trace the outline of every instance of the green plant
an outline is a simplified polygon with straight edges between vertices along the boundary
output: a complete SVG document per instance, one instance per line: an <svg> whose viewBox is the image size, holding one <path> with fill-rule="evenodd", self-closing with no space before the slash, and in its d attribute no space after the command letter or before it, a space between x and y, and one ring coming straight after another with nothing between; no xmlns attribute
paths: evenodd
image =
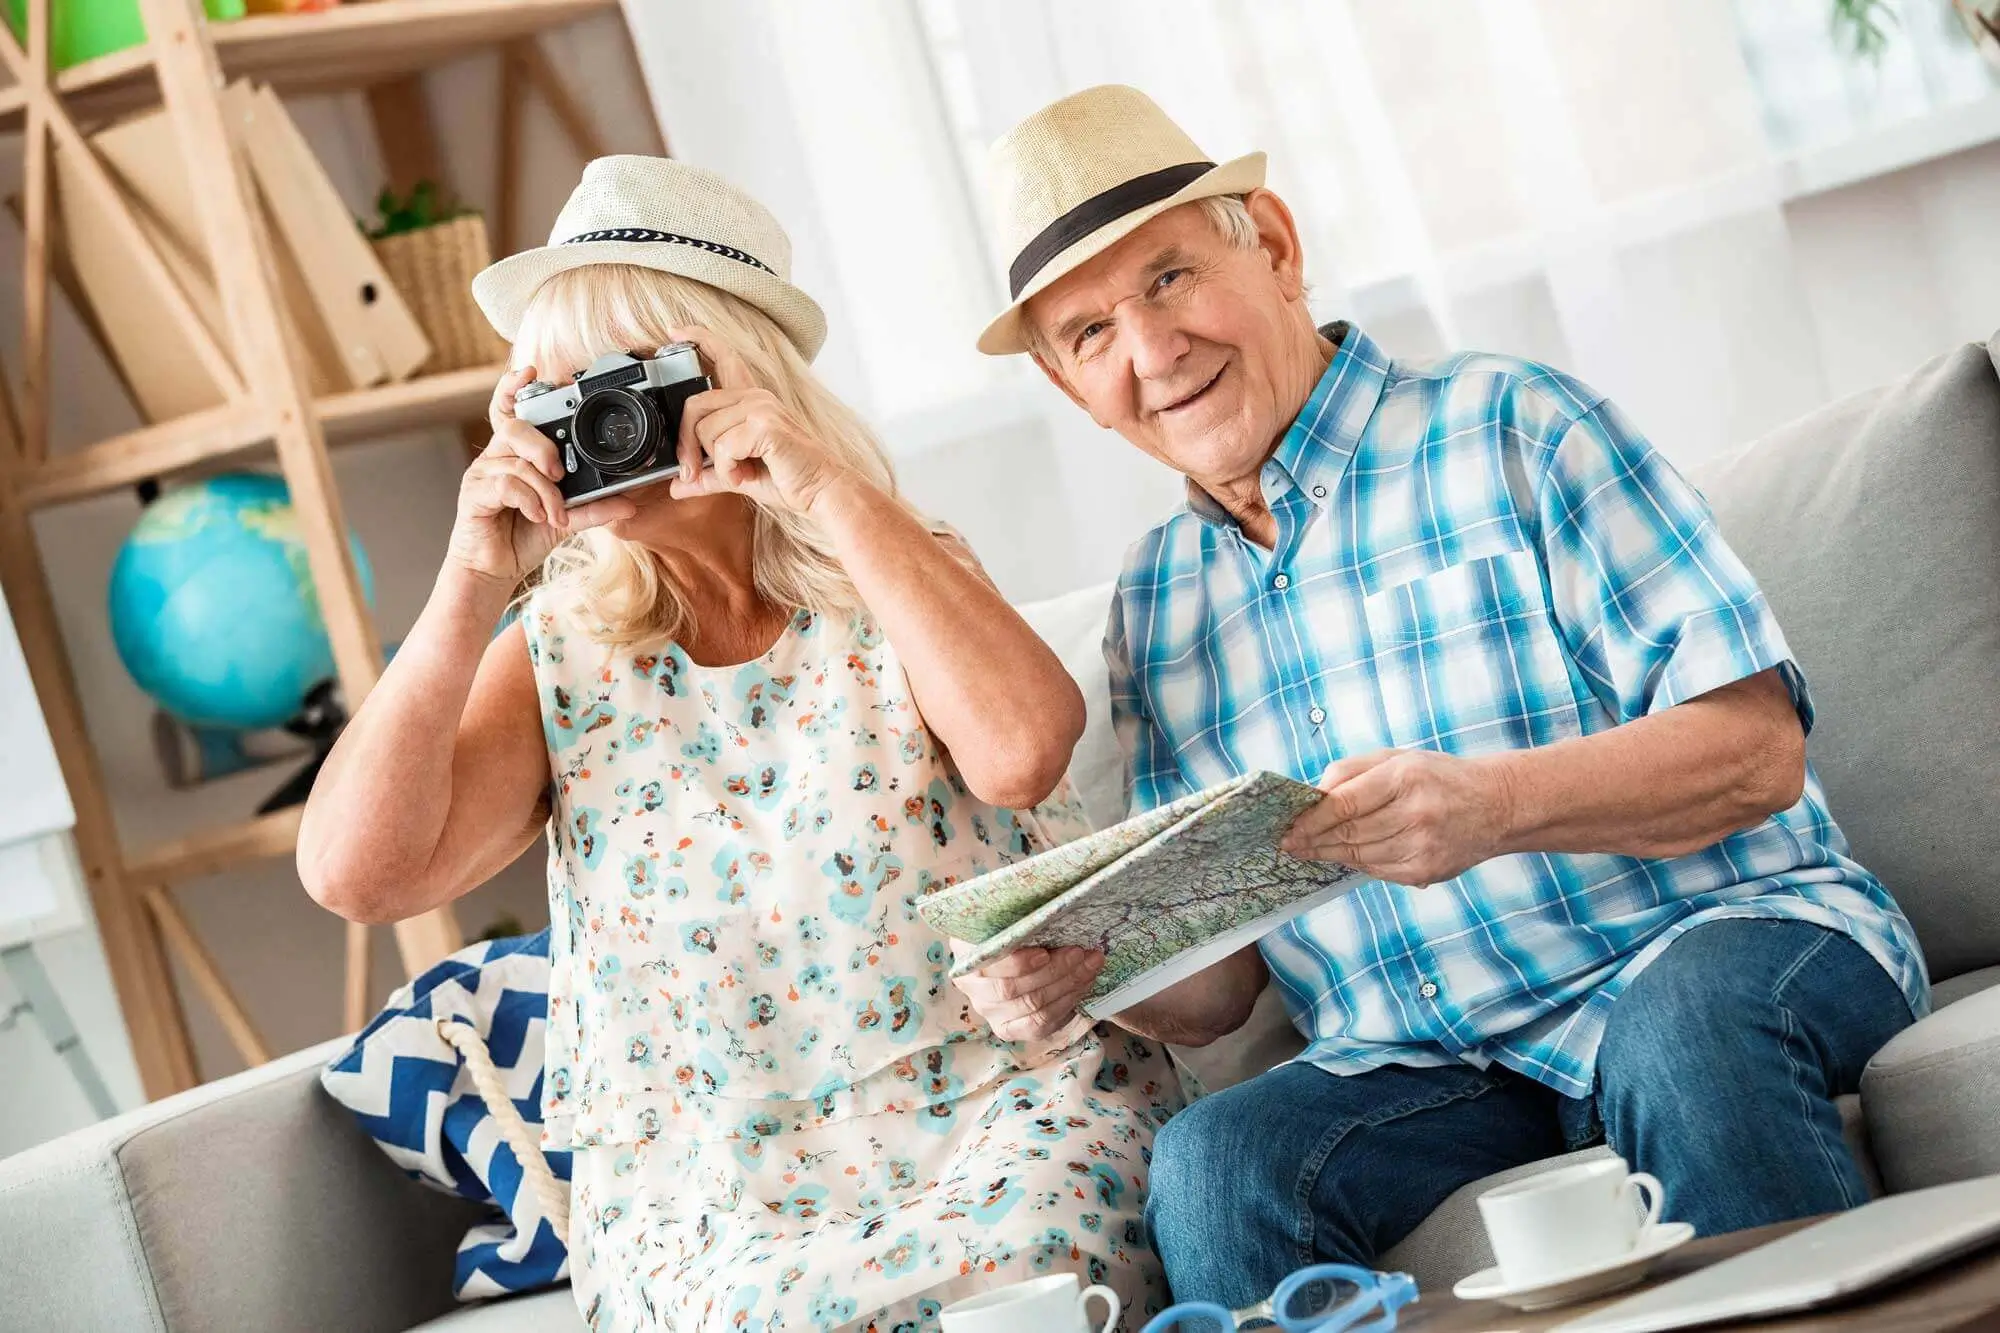
<svg viewBox="0 0 2000 1333"><path fill-rule="evenodd" d="M1843 45L1857 57L1877 62L1890 39L1890 30L1897 26L1900 20L1893 0L1833 0L1829 26L1836 43Z"/></svg>
<svg viewBox="0 0 2000 1333"><path fill-rule="evenodd" d="M433 181L419 181L404 198L398 199L392 187L384 187L377 201L379 220L368 234L372 240L419 230L472 214L477 211L447 201L440 188Z"/></svg>

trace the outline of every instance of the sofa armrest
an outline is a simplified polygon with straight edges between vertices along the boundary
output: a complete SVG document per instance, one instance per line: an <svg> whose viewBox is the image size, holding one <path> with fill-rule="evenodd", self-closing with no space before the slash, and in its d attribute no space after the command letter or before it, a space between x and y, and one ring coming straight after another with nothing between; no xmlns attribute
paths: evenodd
<svg viewBox="0 0 2000 1333"><path fill-rule="evenodd" d="M1862 1077L1860 1091L1871 1146L1887 1190L1899 1192L2000 1172L2000 1053L2000 988L1986 990L1949 1004L1898 1034L1873 1057Z"/></svg>
<svg viewBox="0 0 2000 1333"><path fill-rule="evenodd" d="M400 1172L320 1088L317 1071L345 1045L344 1038L165 1100L0 1161L0 1252L7 1255L8 1280L0 1286L0 1328L159 1330L176 1333L225 1328L402 1331L451 1309L455 1245L481 1213L476 1206L420 1186Z"/></svg>

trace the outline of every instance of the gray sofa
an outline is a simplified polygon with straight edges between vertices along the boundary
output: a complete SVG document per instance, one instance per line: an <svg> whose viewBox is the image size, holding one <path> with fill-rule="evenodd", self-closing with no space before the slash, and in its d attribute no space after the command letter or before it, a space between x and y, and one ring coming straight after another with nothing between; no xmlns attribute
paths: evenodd
<svg viewBox="0 0 2000 1333"><path fill-rule="evenodd" d="M2000 341L1953 350L1899 383L1836 404L1696 473L1727 535L1763 582L1814 688L1820 716L1810 749L1859 856L1886 880L1914 921L1936 979L1938 1012L1885 1047L1846 1108L1850 1132L1882 1187L1893 1192L2000 1170L2000 988L2000 855ZM0 1330L449 1330L453 1333L580 1329L567 1289L454 1310L449 1283L453 1247L478 1210L408 1182L322 1093L314 1076L338 1042L156 1104L0 1163ZM1092 589L1026 610L1087 688L1093 721L1072 769L1096 818L1116 815L1119 777L1096 650L1108 590ZM1387 1258L1435 1290L1490 1261L1471 1205L1483 1182L1458 1192ZM1244 1032L1184 1058L1213 1088L1288 1058L1299 1041L1269 993Z"/></svg>

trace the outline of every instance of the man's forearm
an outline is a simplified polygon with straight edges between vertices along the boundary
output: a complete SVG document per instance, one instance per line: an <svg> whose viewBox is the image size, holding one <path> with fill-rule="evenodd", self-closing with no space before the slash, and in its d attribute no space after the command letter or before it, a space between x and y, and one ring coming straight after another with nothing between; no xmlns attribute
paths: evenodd
<svg viewBox="0 0 2000 1333"><path fill-rule="evenodd" d="M1110 1021L1136 1034L1162 1042L1187 1046L1204 1046L1242 1027L1268 979L1268 971L1256 946L1248 947L1148 999L1110 1017Z"/></svg>
<svg viewBox="0 0 2000 1333"><path fill-rule="evenodd" d="M1492 766L1510 813L1502 853L1534 851L1619 854L1651 858L1678 856L1704 848L1797 802L1804 782L1804 736L1785 684L1775 668L1598 735L1480 759Z"/></svg>

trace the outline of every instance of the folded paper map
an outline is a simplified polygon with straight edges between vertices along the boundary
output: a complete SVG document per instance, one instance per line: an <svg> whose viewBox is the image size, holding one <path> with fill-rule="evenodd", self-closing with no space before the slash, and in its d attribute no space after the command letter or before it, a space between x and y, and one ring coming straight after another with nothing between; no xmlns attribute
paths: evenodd
<svg viewBox="0 0 2000 1333"><path fill-rule="evenodd" d="M1108 958L1082 1008L1094 1018L1114 1014L1243 948L1285 921L1367 882L1357 871L1339 864L1293 858L1278 847L1295 818L1320 798L1319 789L1273 773L1255 773L1216 786L923 899L917 909L931 927L977 948L963 951L952 975L959 976L1018 949L1080 947L1103 950Z"/></svg>

